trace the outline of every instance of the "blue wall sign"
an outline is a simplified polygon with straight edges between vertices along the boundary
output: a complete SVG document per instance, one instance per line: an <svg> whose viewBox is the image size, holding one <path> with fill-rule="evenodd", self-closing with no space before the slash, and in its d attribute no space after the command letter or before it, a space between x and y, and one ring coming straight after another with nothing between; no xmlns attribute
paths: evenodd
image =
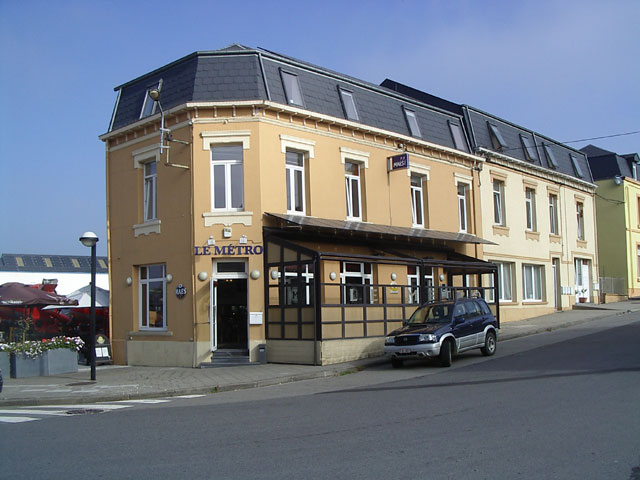
<svg viewBox="0 0 640 480"><path fill-rule="evenodd" d="M187 291L186 287L183 286L183 284L179 284L176 288L175 293L178 298L181 299L185 297L187 293Z"/></svg>
<svg viewBox="0 0 640 480"><path fill-rule="evenodd" d="M194 255L222 256L227 255L231 256L250 255L259 255L263 254L264 249L262 245L244 245L231 245L219 246L215 245L211 246L207 245L203 246L194 246Z"/></svg>
<svg viewBox="0 0 640 480"><path fill-rule="evenodd" d="M402 153L404 154L396 155L391 157L387 157L388 165L388 173L394 170L405 169L409 168L409 160L408 153Z"/></svg>

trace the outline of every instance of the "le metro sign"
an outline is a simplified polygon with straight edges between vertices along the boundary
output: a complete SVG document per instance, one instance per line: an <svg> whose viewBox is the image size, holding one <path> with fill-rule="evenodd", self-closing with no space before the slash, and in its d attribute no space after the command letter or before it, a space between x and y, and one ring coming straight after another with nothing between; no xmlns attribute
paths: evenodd
<svg viewBox="0 0 640 480"><path fill-rule="evenodd" d="M407 152L402 154L396 155L391 157L387 157L388 167L388 172L396 170L405 169L409 168L409 158Z"/></svg>

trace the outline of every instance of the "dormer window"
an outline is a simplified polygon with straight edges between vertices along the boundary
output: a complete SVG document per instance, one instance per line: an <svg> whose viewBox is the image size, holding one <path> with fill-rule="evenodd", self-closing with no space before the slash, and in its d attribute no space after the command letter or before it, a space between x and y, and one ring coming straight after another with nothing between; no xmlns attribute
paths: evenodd
<svg viewBox="0 0 640 480"><path fill-rule="evenodd" d="M522 135L520 135L521 142L523 147L524 154L527 161L534 162L538 160L537 150L529 137Z"/></svg>
<svg viewBox="0 0 640 480"><path fill-rule="evenodd" d="M303 102L302 93L299 85L298 76L290 72L284 70L280 70L282 80L287 102L289 105L304 106Z"/></svg>
<svg viewBox="0 0 640 480"><path fill-rule="evenodd" d="M355 103L353 92L338 87L342 104L344 111L345 116L348 120L359 121L359 118Z"/></svg>
<svg viewBox="0 0 640 480"><path fill-rule="evenodd" d="M454 142L455 148L462 151L469 152L468 148L461 125L452 121L448 121L449 128Z"/></svg>
<svg viewBox="0 0 640 480"><path fill-rule="evenodd" d="M152 99L149 95L150 91L155 89L159 90L161 89L162 81L150 86L146 89L141 111L140 116L141 119L150 116L154 114L156 110L156 104L157 102Z"/></svg>
<svg viewBox="0 0 640 480"><path fill-rule="evenodd" d="M549 145L545 144L543 144L543 148L547 161L548 164L550 168L556 169L558 168L558 164L552 151Z"/></svg>
<svg viewBox="0 0 640 480"><path fill-rule="evenodd" d="M501 132L498 129L496 125L489 123L488 122L488 126L491 138L493 149L497 151L501 151L507 147L507 143L502 136Z"/></svg>
<svg viewBox="0 0 640 480"><path fill-rule="evenodd" d="M578 177L583 178L583 173L578 161L577 157L573 156L575 155L569 154L570 157L574 172Z"/></svg>
<svg viewBox="0 0 640 480"><path fill-rule="evenodd" d="M411 136L417 137L421 137L421 133L419 127L417 119L416 112L412 110L403 107L405 118L408 125Z"/></svg>

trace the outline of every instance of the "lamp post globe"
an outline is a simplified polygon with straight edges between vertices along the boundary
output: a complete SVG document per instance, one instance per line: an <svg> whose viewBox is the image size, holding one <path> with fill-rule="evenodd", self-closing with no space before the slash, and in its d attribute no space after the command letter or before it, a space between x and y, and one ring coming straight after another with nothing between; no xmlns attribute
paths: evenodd
<svg viewBox="0 0 640 480"><path fill-rule="evenodd" d="M95 318L96 284L96 245L99 239L95 233L91 232L85 232L79 239L84 246L91 248L91 298L90 321L89 355L89 359L91 368L91 380L96 381L96 369L95 346L95 338L96 334L95 329Z"/></svg>

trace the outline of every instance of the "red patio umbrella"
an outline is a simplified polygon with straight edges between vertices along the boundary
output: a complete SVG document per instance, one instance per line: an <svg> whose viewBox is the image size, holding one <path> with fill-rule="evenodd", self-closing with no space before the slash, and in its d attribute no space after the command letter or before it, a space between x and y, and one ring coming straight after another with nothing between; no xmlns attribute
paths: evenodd
<svg viewBox="0 0 640 480"><path fill-rule="evenodd" d="M64 296L52 292L48 292L39 288L32 287L16 282L11 282L0 285L0 305L11 307L27 307L34 306L57 305L64 306L77 305L77 300L71 300Z"/></svg>

